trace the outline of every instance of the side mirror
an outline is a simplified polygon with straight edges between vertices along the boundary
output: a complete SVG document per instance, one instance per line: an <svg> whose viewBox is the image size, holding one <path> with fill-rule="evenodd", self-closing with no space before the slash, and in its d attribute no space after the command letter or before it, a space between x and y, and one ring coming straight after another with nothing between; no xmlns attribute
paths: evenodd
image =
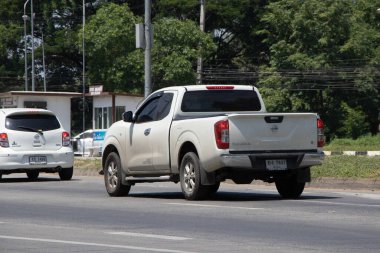
<svg viewBox="0 0 380 253"><path fill-rule="evenodd" d="M131 122L129 123L133 122L133 112L131 111L126 111L128 112L124 112L123 115L123 121L126 122Z"/></svg>

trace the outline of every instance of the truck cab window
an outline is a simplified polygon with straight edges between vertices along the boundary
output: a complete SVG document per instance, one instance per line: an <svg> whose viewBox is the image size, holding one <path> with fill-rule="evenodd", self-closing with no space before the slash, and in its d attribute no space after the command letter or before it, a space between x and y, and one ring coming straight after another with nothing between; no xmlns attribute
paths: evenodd
<svg viewBox="0 0 380 253"><path fill-rule="evenodd" d="M160 120L165 118L169 113L171 106L173 98L173 93L164 93L162 97L160 99L157 108L157 120Z"/></svg>
<svg viewBox="0 0 380 253"><path fill-rule="evenodd" d="M159 97L156 97L146 103L138 114L137 116L136 123L141 123L148 122L156 120L156 116L157 106L159 101Z"/></svg>

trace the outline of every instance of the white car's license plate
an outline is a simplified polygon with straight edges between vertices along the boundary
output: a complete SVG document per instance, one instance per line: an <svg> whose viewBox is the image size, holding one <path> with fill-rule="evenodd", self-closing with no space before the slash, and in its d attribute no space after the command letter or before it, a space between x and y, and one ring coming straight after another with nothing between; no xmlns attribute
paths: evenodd
<svg viewBox="0 0 380 253"><path fill-rule="evenodd" d="M47 160L46 156L30 156L29 159L29 163L32 165L40 165L47 164Z"/></svg>
<svg viewBox="0 0 380 253"><path fill-rule="evenodd" d="M266 160L266 168L269 170L286 170L287 168L287 161L284 159L280 159L282 160Z"/></svg>

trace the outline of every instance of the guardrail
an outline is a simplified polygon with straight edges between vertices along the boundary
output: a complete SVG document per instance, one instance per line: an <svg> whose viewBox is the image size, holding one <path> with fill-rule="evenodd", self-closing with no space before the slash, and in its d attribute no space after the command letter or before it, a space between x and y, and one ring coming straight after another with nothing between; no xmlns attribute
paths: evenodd
<svg viewBox="0 0 380 253"><path fill-rule="evenodd" d="M327 156L341 155L356 156L380 156L380 151L324 151L324 154Z"/></svg>

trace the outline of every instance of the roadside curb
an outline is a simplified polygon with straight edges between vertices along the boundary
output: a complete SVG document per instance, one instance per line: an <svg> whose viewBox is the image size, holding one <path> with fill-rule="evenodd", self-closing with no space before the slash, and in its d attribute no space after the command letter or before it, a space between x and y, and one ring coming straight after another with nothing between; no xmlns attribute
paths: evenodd
<svg viewBox="0 0 380 253"><path fill-rule="evenodd" d="M380 180L366 179L346 179L324 178L315 178L309 183L307 183L306 187L313 188L337 189L361 190L380 190Z"/></svg>
<svg viewBox="0 0 380 253"><path fill-rule="evenodd" d="M347 155L350 156L380 156L380 151L323 151L326 156Z"/></svg>

